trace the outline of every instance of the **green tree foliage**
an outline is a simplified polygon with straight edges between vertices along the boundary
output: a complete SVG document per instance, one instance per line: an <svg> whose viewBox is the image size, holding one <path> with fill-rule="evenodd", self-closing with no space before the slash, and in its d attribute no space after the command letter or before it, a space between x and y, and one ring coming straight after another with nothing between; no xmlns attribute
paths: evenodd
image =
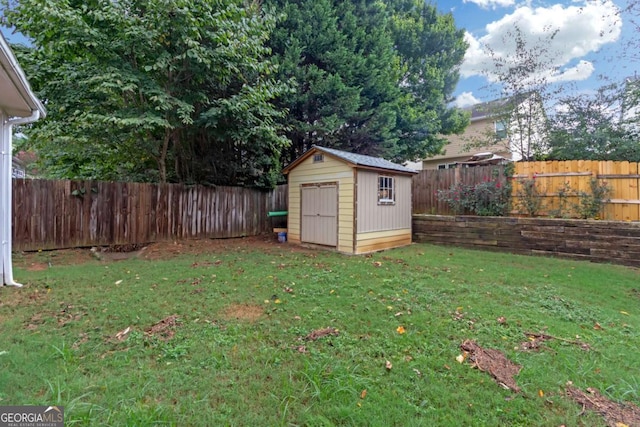
<svg viewBox="0 0 640 427"><path fill-rule="evenodd" d="M452 95L459 78L458 68L462 61L467 48L463 30L457 29L451 14L439 14L434 6L420 0L389 0L387 3L392 14L390 25L402 72L400 84L403 95L398 113L399 138L393 158L397 160L424 158L426 154L438 153L446 141L442 136L463 132L469 121L468 116L460 110L448 106L453 99Z"/></svg>
<svg viewBox="0 0 640 427"><path fill-rule="evenodd" d="M547 158L555 160L611 160L640 162L640 128L637 97L637 81L631 81L621 89L616 85L603 86L593 95L582 94L564 98L557 108L557 112L550 122L549 141L550 151Z"/></svg>
<svg viewBox="0 0 640 427"><path fill-rule="evenodd" d="M33 40L33 48L19 50L20 59L27 70L34 89L45 102L49 113L47 120L38 123L29 133L31 143L38 148L51 172L57 177L171 181L272 186L279 173L279 153L288 142L280 133L281 113L268 102L288 88L271 77L276 67L269 60L265 41L276 23L274 17L262 11L257 3L245 4L238 0L201 1L189 0L56 0L45 2L35 0L3 1L5 21Z"/></svg>
<svg viewBox="0 0 640 427"><path fill-rule="evenodd" d="M462 31L456 30L451 15L440 16L433 7L417 1L394 0L385 2L364 0L346 2L334 0L267 0L272 5L286 16L278 25L269 43L279 65L280 79L294 78L297 83L296 91L277 98L277 105L289 111L287 136L293 142L285 159L290 161L314 144L322 145L370 155L380 155L400 161L437 153L445 142L438 135L463 131L468 119L458 111L447 106L458 77L457 70L466 49Z"/></svg>

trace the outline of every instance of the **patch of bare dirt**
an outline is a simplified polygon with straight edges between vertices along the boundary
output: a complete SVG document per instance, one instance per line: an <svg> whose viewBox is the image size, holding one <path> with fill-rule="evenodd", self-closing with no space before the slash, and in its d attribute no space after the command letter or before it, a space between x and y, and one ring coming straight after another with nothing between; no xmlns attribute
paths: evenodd
<svg viewBox="0 0 640 427"><path fill-rule="evenodd" d="M223 310L222 315L225 319L230 320L241 320L245 321L254 322L258 320L264 313L263 307L257 305L243 304L235 304L230 306Z"/></svg>
<svg viewBox="0 0 640 427"><path fill-rule="evenodd" d="M167 317L158 322L145 330L145 335L155 337L160 339L166 341L172 338L175 334L175 328L179 325L178 316L175 314Z"/></svg>
<svg viewBox="0 0 640 427"><path fill-rule="evenodd" d="M26 270L35 271L45 270L56 265L75 265L91 261L93 257L89 249L85 248L79 248L77 249L67 249L27 252L15 252L12 257L13 265Z"/></svg>
<svg viewBox="0 0 640 427"><path fill-rule="evenodd" d="M25 269L45 269L57 265L75 265L91 261L96 258L103 259L107 261L137 257L141 259L156 260L170 259L183 254L197 254L223 252L232 250L237 251L248 251L259 250L268 251L283 250L308 254L312 254L313 250L295 244L279 243L275 234L267 233L262 235L239 238L217 239L193 239L163 242L150 243L146 245L135 244L125 245L114 245L102 248L97 247L92 250L88 248L67 249L32 252L15 252L13 258L14 266Z"/></svg>
<svg viewBox="0 0 640 427"><path fill-rule="evenodd" d="M598 390L593 388L587 388L586 392L574 387L569 383L566 388L566 393L570 398L583 407L583 412L586 410L594 411L603 416L608 426L612 427L631 426L640 426L640 408L634 404L628 403L623 404L614 402L604 396L602 396Z"/></svg>
<svg viewBox="0 0 640 427"><path fill-rule="evenodd" d="M468 360L470 360L474 368L478 368L480 371L487 372L494 378L499 385L516 392L520 392L520 389L516 383L514 378L520 371L522 367L510 361L504 354L497 350L493 349L485 349L479 346L475 341L469 340L465 340L459 347L468 354Z"/></svg>

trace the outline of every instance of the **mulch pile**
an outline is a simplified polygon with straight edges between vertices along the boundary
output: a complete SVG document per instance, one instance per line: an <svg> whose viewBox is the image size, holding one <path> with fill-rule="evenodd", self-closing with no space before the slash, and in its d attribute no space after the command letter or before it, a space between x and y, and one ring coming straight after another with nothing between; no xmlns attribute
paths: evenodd
<svg viewBox="0 0 640 427"><path fill-rule="evenodd" d="M601 395L597 389L591 388L587 388L587 393L569 384L568 383L566 390L567 395L577 403L583 406L583 410L590 410L598 413L603 416L608 426L612 427L629 426L640 426L640 408L630 403L624 404L616 403Z"/></svg>
<svg viewBox="0 0 640 427"><path fill-rule="evenodd" d="M496 381L499 385L516 392L520 392L520 388L517 385L514 378L520 371L522 367L510 361L504 354L497 350L493 349L484 349L478 345L475 341L469 340L465 340L460 347L463 351L469 353L468 359L472 362L473 366L481 371L489 373Z"/></svg>

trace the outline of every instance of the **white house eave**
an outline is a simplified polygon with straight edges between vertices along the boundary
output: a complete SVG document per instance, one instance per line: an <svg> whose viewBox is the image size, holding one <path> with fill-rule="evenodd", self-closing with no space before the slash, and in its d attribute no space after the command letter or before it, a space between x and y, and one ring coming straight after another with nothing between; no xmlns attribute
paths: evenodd
<svg viewBox="0 0 640 427"><path fill-rule="evenodd" d="M4 111L7 116L13 118L28 118L30 123L46 115L46 111L43 105L35 96L32 91L25 75L18 63L14 55L3 36L0 33L0 91L3 95L0 100L0 109ZM14 124L23 124L23 122Z"/></svg>

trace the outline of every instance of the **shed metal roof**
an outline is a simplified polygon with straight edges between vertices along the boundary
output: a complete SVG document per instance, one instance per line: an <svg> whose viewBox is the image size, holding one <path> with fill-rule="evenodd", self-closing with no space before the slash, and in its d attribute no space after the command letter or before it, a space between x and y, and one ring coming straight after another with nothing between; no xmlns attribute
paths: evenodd
<svg viewBox="0 0 640 427"><path fill-rule="evenodd" d="M419 173L414 170L382 158L358 154L348 152L315 145L314 146L285 168L284 173L287 173L300 162L308 157L315 151L326 153L351 164L357 167L369 168L393 171L403 173L414 174Z"/></svg>

